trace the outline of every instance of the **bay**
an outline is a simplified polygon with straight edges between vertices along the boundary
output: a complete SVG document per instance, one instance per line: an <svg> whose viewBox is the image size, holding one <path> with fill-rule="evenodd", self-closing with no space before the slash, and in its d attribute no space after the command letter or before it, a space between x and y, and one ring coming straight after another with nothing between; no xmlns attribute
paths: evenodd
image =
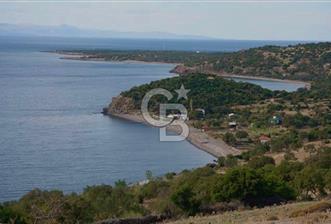
<svg viewBox="0 0 331 224"><path fill-rule="evenodd" d="M0 37L0 48L0 202L17 199L34 188L49 189L59 189L65 192L81 192L86 185L105 184L112 184L121 178L130 183L144 179L146 170L151 170L155 176L174 171L176 172L200 166L212 161L213 157L199 150L187 142L159 142L158 129L101 115L99 111L110 102L112 97L134 86L172 76L168 71L175 65L169 64L126 63L61 60L58 55L42 52L47 50L89 48L140 49L164 49L191 50L202 49L235 50L265 44L254 42L190 42L176 41L116 40L49 38L8 38ZM265 82L257 84L272 86L274 88L285 88L277 83Z"/></svg>

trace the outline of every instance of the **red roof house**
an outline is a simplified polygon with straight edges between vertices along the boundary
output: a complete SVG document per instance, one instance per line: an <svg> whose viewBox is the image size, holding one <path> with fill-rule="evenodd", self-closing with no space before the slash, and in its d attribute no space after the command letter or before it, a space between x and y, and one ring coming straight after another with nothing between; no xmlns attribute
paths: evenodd
<svg viewBox="0 0 331 224"><path fill-rule="evenodd" d="M260 143L264 144L270 142L271 140L271 138L265 135L261 135L259 138Z"/></svg>

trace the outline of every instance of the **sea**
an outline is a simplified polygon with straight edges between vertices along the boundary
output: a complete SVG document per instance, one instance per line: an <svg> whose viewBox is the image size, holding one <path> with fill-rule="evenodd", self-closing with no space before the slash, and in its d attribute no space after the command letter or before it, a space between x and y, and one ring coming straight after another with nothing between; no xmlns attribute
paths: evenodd
<svg viewBox="0 0 331 224"><path fill-rule="evenodd" d="M112 184L118 180L124 180L130 184L145 179L145 171L151 171L156 176L202 166L213 161L214 157L198 149L186 141L178 142L160 142L158 129L136 123L101 115L102 108L108 105L113 97L134 86L173 76L168 72L176 65L170 64L151 64L141 63L64 60L58 55L46 51L82 49L151 50L219 51L234 51L270 44L284 46L298 42L207 40L153 40L78 38L23 37L0 37L0 202L18 199L26 193L36 188L46 190L59 189L66 193L80 192L87 186L106 184ZM299 84L242 79L236 81L248 81L267 88L294 91L301 86Z"/></svg>

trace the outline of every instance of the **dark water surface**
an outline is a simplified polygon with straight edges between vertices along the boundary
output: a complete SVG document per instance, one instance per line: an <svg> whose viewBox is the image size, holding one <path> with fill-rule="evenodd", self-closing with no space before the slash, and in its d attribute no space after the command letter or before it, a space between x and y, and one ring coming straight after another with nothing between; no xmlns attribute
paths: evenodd
<svg viewBox="0 0 331 224"><path fill-rule="evenodd" d="M120 63L104 62L88 62L65 60L58 59L58 55L40 52L41 51L57 49L111 47L121 49L128 49L127 42L114 41L113 46L111 41L89 40L44 39L0 38L0 197L0 201L16 199L32 189L37 187L43 189L60 189L66 192L81 191L86 185L103 184L111 184L120 178L132 182L144 179L146 170L151 170L156 176L172 171L178 171L203 165L213 160L211 156L197 149L187 142L171 143L158 141L158 129L151 128L146 126L103 116L99 113L103 107L109 103L112 97L133 86L171 76L168 72L173 66L168 64ZM140 48L148 48L148 42L135 42L130 41L129 47L133 49ZM164 44L155 42L150 48L164 47ZM227 46L232 49L237 48L219 42L217 46ZM170 42L176 47L181 50L182 44ZM186 50L195 49L196 45L189 46ZM246 47L257 43L246 43ZM200 48L208 48L209 44Z"/></svg>

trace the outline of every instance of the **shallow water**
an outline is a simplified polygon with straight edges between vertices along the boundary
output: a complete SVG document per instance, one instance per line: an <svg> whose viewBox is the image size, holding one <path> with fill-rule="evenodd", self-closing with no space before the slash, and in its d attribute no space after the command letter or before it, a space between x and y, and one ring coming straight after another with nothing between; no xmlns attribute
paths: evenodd
<svg viewBox="0 0 331 224"><path fill-rule="evenodd" d="M265 80L255 79L237 78L228 78L238 82L248 82L254 84L259 85L265 88L272 90L284 90L288 92L292 92L295 91L300 88L304 88L306 84L302 83L298 82L299 83L282 81Z"/></svg>

